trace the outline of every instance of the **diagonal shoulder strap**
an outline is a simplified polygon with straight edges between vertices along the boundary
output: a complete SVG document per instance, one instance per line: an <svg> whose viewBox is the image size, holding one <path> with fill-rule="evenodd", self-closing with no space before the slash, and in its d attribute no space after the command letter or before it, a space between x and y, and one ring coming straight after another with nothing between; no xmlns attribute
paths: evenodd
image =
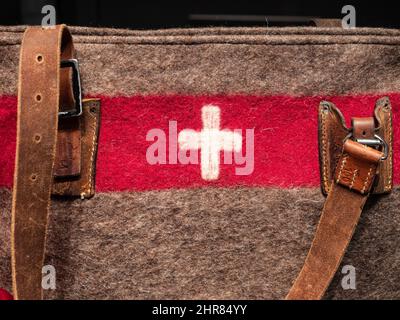
<svg viewBox="0 0 400 320"><path fill-rule="evenodd" d="M359 220L362 210L367 199L377 172L378 164L384 157L383 153L352 140L347 140L344 145L342 155L337 164L334 181L325 203L315 236L302 269L286 298L290 300L313 300L322 298L339 266Z"/></svg>
<svg viewBox="0 0 400 320"><path fill-rule="evenodd" d="M73 90L69 70L60 68L62 60L72 58L74 52L70 33L64 25L53 28L29 27L25 33L21 47L18 96L17 148L12 210L12 259L13 289L15 299L42 299L41 283L46 233L56 151L58 122L60 105L74 107Z"/></svg>

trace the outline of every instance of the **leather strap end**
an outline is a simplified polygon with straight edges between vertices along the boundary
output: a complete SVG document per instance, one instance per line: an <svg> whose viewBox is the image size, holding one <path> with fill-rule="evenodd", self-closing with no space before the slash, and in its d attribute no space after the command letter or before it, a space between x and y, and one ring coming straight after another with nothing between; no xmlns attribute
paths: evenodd
<svg viewBox="0 0 400 320"><path fill-rule="evenodd" d="M335 179L336 183L363 194L369 193L372 187L375 175L376 175L377 167L383 156L383 153L374 149L348 139L344 144L342 155L338 163L335 174Z"/></svg>
<svg viewBox="0 0 400 320"><path fill-rule="evenodd" d="M53 171L56 155L57 134L60 103L73 103L71 99L72 86L70 78L66 72L60 70L61 60L72 58L73 54L72 38L67 28L63 25L50 29L46 29L39 27L28 27L25 33L21 47L19 79L17 148L13 195L11 234L13 289L13 293L16 300L42 300L42 270L44 258L51 189L53 178Z"/></svg>

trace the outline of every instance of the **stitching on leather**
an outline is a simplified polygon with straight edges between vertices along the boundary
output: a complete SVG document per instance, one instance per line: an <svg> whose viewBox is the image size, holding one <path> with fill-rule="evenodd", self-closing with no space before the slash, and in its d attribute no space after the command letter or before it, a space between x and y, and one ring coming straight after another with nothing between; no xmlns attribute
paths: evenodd
<svg viewBox="0 0 400 320"><path fill-rule="evenodd" d="M96 123L94 123L93 126L93 131L92 146L90 162L89 177L89 185L88 192L90 193L92 189L93 179L92 180L93 168L94 152L95 148L96 132ZM89 115L94 119L96 120L96 117L91 115L91 114L89 110Z"/></svg>
<svg viewBox="0 0 400 320"><path fill-rule="evenodd" d="M85 197L90 195L93 185L93 175L92 177L93 171L93 167L94 155L96 136L96 131L97 127L96 122L93 125L93 135L91 149L90 166L88 172L88 182L85 187L85 189L83 193L81 193L81 198L84 199ZM96 117L91 114L90 111L90 104L88 114L91 117L96 120Z"/></svg>
<svg viewBox="0 0 400 320"><path fill-rule="evenodd" d="M349 187L351 189L353 188L356 176L359 171L358 169L355 169L353 175L353 177L351 183Z"/></svg>
<svg viewBox="0 0 400 320"><path fill-rule="evenodd" d="M327 193L329 192L329 189L327 175L328 175L327 170L327 138L326 119L326 115L322 110L321 112L321 116L322 136L322 143L323 147L322 150L322 154L323 178L322 176L324 186Z"/></svg>
<svg viewBox="0 0 400 320"><path fill-rule="evenodd" d="M363 189L362 187L361 193L364 193L366 189L368 183L370 179L373 168L374 165L371 165L367 176L364 182Z"/></svg>
<svg viewBox="0 0 400 320"><path fill-rule="evenodd" d="M348 155L344 155L346 156L343 156L343 158L340 169L336 182L338 183L339 182L341 177L342 171L343 170L345 165L347 161Z"/></svg>
<svg viewBox="0 0 400 320"><path fill-rule="evenodd" d="M386 192L387 191L390 190L392 186L392 141L392 133L391 116L391 112L388 112L388 116L386 120L387 120L386 126L385 130L388 130L389 140L389 151L388 164L390 171L389 169L388 179L387 183L384 188Z"/></svg>

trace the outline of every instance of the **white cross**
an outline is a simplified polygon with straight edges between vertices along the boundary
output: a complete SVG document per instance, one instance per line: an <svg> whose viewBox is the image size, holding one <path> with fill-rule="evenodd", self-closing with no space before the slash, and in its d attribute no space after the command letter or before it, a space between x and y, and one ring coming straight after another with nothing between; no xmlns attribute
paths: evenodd
<svg viewBox="0 0 400 320"><path fill-rule="evenodd" d="M203 129L199 132L189 129L182 130L179 134L178 138L179 146L182 150L201 150L201 175L204 180L215 180L219 178L220 151L235 152L240 152L242 148L242 137L239 133L228 130L220 130L220 108L216 106L207 105L202 108L202 117Z"/></svg>

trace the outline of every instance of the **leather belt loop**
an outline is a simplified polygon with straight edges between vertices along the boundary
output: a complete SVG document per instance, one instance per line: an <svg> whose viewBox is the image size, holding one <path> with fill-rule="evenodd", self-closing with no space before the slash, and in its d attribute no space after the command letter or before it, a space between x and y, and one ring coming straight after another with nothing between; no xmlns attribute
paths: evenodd
<svg viewBox="0 0 400 320"><path fill-rule="evenodd" d="M44 259L47 225L53 179L53 170L56 156L57 134L60 106L70 106L74 104L72 83L69 70L60 70L61 60L72 58L74 50L71 36L66 26L62 25L52 28L30 27L26 30L21 47L19 74L18 104L17 147L12 209L12 267L13 289L15 299L22 299L35 300L42 299L42 270Z"/></svg>
<svg viewBox="0 0 400 320"><path fill-rule="evenodd" d="M328 194L314 238L303 267L286 298L288 300L313 300L322 298L341 262L347 247L351 239L370 191L379 165L384 153L351 140L347 140L344 144L343 151L336 168L334 182Z"/></svg>

